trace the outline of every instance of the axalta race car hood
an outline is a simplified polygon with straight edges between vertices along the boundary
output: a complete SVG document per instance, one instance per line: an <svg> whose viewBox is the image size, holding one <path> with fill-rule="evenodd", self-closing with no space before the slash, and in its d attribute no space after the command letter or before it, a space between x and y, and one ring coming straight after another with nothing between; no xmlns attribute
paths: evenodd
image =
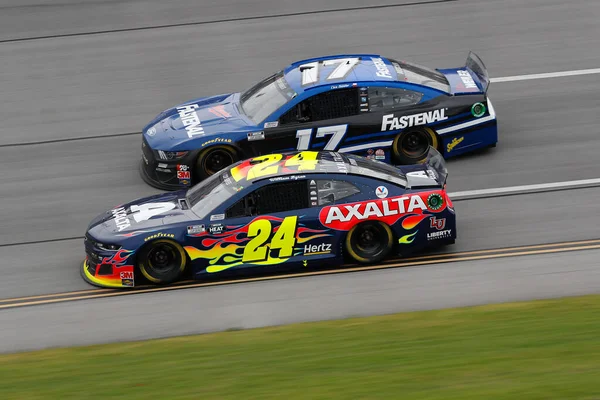
<svg viewBox="0 0 600 400"><path fill-rule="evenodd" d="M151 149L167 151L181 151L197 149L207 142L218 136L222 137L221 141L226 142L228 134L240 131L245 132L251 128L246 117L238 111L238 105L239 93L228 94L197 99L166 110L147 126L143 133Z"/></svg>
<svg viewBox="0 0 600 400"><path fill-rule="evenodd" d="M186 189L174 192L166 193L138 199L132 202L120 205L97 216L88 227L88 233L96 239L109 241L119 238L128 237L143 233L149 233L156 229L163 229L168 225L189 221L194 218L192 212L182 207L185 197Z"/></svg>

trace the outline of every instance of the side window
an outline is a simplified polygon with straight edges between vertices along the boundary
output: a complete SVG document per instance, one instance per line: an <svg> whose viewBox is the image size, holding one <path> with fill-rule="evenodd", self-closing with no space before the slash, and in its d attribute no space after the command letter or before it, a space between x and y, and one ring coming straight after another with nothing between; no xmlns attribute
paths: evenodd
<svg viewBox="0 0 600 400"><path fill-rule="evenodd" d="M317 191L318 205L323 206L333 204L343 199L360 192L358 188L349 182L338 180L317 180Z"/></svg>
<svg viewBox="0 0 600 400"><path fill-rule="evenodd" d="M369 87L368 91L370 111L375 112L380 111L393 110L395 109L413 105L419 103L423 95L422 93L406 89L400 88L376 87Z"/></svg>
<svg viewBox="0 0 600 400"><path fill-rule="evenodd" d="M343 89L333 90L317 94L301 102L280 117L279 122L283 124L309 122L347 117L359 114L359 98L357 88Z"/></svg>
<svg viewBox="0 0 600 400"><path fill-rule="evenodd" d="M309 208L309 200L306 180L293 181L268 184L247 195L231 206L226 211L226 218L232 218L248 216L262 215L305 208Z"/></svg>

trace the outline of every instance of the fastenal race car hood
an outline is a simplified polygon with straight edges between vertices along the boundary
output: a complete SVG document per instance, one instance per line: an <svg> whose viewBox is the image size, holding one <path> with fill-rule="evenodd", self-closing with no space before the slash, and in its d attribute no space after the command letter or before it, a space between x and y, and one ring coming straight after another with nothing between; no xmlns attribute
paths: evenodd
<svg viewBox="0 0 600 400"><path fill-rule="evenodd" d="M191 150L201 147L204 142L213 139L215 135L226 135L231 132L252 130L248 125L247 121L238 111L237 104L239 93L230 94L198 99L167 110L160 114L158 119L144 132L144 136L152 149L168 151L180 151Z"/></svg>
<svg viewBox="0 0 600 400"><path fill-rule="evenodd" d="M184 222L194 219L191 211L182 208L182 201L185 197L186 189L181 191L166 193L138 199L129 203L117 206L97 216L88 226L88 232L95 238L99 240L113 240L117 237L133 236L141 232L151 232L155 229L163 228L167 225Z"/></svg>

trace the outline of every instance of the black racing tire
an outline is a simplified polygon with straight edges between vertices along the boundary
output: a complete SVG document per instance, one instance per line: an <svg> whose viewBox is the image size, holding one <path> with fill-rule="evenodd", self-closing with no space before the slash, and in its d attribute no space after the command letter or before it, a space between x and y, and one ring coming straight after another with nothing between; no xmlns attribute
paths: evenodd
<svg viewBox="0 0 600 400"><path fill-rule="evenodd" d="M187 257L183 248L175 241L164 239L159 239L146 244L139 252L137 258L137 265L139 270L146 279L155 284L167 284L172 283L180 279L187 265Z"/></svg>
<svg viewBox="0 0 600 400"><path fill-rule="evenodd" d="M439 141L436 133L431 128L425 127L415 127L401 133L396 136L392 145L392 157L394 162L399 165L416 164L424 162L429 150L429 145L438 150L439 146Z"/></svg>
<svg viewBox="0 0 600 400"><path fill-rule="evenodd" d="M394 236L390 226L380 221L367 221L356 225L350 230L346 237L345 244L345 249L348 255L355 261L362 264L372 264L382 261L390 252L393 248Z"/></svg>
<svg viewBox="0 0 600 400"><path fill-rule="evenodd" d="M239 159L237 152L232 147L220 145L218 146L212 146L202 151L197 158L195 170L195 177L197 183L205 179L224 168L238 161Z"/></svg>

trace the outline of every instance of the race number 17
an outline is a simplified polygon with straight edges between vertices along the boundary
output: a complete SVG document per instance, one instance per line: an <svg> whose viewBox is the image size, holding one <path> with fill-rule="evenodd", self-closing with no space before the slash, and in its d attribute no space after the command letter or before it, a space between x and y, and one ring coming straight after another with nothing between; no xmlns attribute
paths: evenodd
<svg viewBox="0 0 600 400"><path fill-rule="evenodd" d="M346 133L348 125L344 124L345 125L340 125L317 128L315 137L320 138L331 135L331 137L324 147L324 150L334 151L342 140ZM312 139L313 129L303 129L297 131L296 138L298 139L297 150L307 150L309 147Z"/></svg>

